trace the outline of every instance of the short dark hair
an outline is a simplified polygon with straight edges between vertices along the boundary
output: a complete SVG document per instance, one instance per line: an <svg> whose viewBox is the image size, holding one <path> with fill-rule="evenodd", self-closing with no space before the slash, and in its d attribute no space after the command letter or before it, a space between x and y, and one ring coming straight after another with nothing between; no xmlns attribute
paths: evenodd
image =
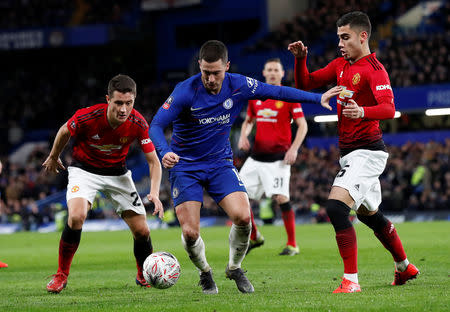
<svg viewBox="0 0 450 312"><path fill-rule="evenodd" d="M227 48L223 42L216 40L209 40L202 45L200 49L199 56L199 61L204 60L209 63L215 62L219 60L223 60L223 64L228 62L228 52Z"/></svg>
<svg viewBox="0 0 450 312"><path fill-rule="evenodd" d="M136 89L136 84L134 80L130 77L128 75L118 74L109 81L108 88L108 94L111 98L113 95L114 91L117 91L121 93L125 93L130 92L136 96L137 92Z"/></svg>
<svg viewBox="0 0 450 312"><path fill-rule="evenodd" d="M280 58L269 58L271 59L267 59L265 63L266 64L272 62L279 63L283 69L283 65Z"/></svg>
<svg viewBox="0 0 450 312"><path fill-rule="evenodd" d="M341 27L347 25L349 25L351 29L355 28L359 28L362 31L366 31L368 35L369 38L371 34L371 25L370 20L367 14L363 12L359 11L354 11L346 14L345 14L338 19L337 24L336 22L337 27Z"/></svg>

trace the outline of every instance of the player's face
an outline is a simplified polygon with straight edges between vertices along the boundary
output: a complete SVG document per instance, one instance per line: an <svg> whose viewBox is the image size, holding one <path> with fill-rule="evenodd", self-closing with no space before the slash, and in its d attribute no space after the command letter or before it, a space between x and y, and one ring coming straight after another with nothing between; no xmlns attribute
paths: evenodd
<svg viewBox="0 0 450 312"><path fill-rule="evenodd" d="M129 116L134 106L135 96L132 92L122 93L118 91L114 91L112 97L106 96L108 104L108 110L107 114L109 123L114 126L119 125L125 122Z"/></svg>
<svg viewBox="0 0 450 312"><path fill-rule="evenodd" d="M221 60L210 63L202 59L199 61L199 65L201 72L201 78L204 86L209 93L216 94L220 92L224 78L225 78L225 73L229 68L229 62L225 63Z"/></svg>
<svg viewBox="0 0 450 312"><path fill-rule="evenodd" d="M337 34L339 38L339 42L338 46L343 57L346 60L353 62L359 59L363 56L363 44L367 39L367 33L364 31L360 32L354 29L351 29L349 25L343 25L345 26L338 27Z"/></svg>
<svg viewBox="0 0 450 312"><path fill-rule="evenodd" d="M281 85L282 78L284 77L284 71L281 64L277 62L269 62L267 63L266 63L263 71L263 75L266 79L266 83L273 85Z"/></svg>

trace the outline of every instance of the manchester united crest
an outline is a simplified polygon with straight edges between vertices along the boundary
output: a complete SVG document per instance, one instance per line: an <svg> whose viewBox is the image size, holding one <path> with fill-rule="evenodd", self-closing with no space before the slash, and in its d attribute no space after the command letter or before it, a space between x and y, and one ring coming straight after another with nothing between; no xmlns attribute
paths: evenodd
<svg viewBox="0 0 450 312"><path fill-rule="evenodd" d="M284 103L281 101L276 101L275 105L277 109L281 109L283 107Z"/></svg>
<svg viewBox="0 0 450 312"><path fill-rule="evenodd" d="M357 73L353 76L352 81L353 85L357 85L360 81L360 75L361 74Z"/></svg>
<svg viewBox="0 0 450 312"><path fill-rule="evenodd" d="M121 137L119 141L121 141L119 142L123 144L126 143L128 141L128 137Z"/></svg>

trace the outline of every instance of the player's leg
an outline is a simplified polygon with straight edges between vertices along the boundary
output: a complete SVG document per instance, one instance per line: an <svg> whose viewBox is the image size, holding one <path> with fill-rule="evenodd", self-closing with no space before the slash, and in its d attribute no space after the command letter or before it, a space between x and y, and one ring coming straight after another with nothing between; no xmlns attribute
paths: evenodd
<svg viewBox="0 0 450 312"><path fill-rule="evenodd" d="M357 211L357 216L360 221L365 224L373 230L375 235L383 245L391 254L393 257L395 265L395 277L392 285L404 285L408 280L416 278L420 271L412 264L408 260L401 241L394 226L379 210L371 211L367 209L363 204Z"/></svg>
<svg viewBox="0 0 450 312"><path fill-rule="evenodd" d="M241 169L239 175L246 188L247 192L249 198L255 200L259 200L264 192L260 179L259 174L260 169L257 162L250 157L248 157ZM264 238L259 231L257 227L252 210L250 206L251 220L251 226L250 243L246 253L248 253L254 248L262 246L264 243Z"/></svg>
<svg viewBox="0 0 450 312"><path fill-rule="evenodd" d="M91 205L85 198L77 197L78 198L73 198L68 201L68 221L63 230L60 240L59 247L58 268L57 272L52 279L47 285L47 289L49 292L58 293L66 287L68 277L72 261L80 243L82 227L87 215L87 212Z"/></svg>
<svg viewBox="0 0 450 312"><path fill-rule="evenodd" d="M350 207L354 206L354 201L347 190L333 185L328 199L325 205L326 207L327 213L335 230L335 236L339 251L344 264L344 274L343 281L339 287L333 293L346 292L357 292L361 290L358 283L357 256L357 245L356 234L352 224L349 220Z"/></svg>
<svg viewBox="0 0 450 312"><path fill-rule="evenodd" d="M235 280L237 286L240 291L244 293L250 293L254 292L254 287L247 278L241 268L241 264L245 256L248 247L251 228L250 222L250 206L246 192L238 191L229 194L222 199L219 204L224 210L230 218L233 223L230 230L229 239L229 243L230 247L229 252L229 261L226 270L226 276L230 279Z"/></svg>
<svg viewBox="0 0 450 312"><path fill-rule="evenodd" d="M135 281L138 286L150 287L143 275L143 264L145 260L153 251L153 249L150 237L150 232L146 220L146 211L142 201L138 193L132 178L131 171L126 171L128 172L120 176L99 176L103 182L102 189L103 193L111 199L115 206L116 213L122 217L129 227L133 236L133 250L136 262L137 270Z"/></svg>
<svg viewBox="0 0 450 312"><path fill-rule="evenodd" d="M299 253L299 249L296 242L295 221L295 213L292 208L288 197L284 195L278 194L274 196L281 210L282 217L284 224L287 236L287 241L286 246L280 254L280 255L284 255L293 256Z"/></svg>
<svg viewBox="0 0 450 312"><path fill-rule="evenodd" d="M122 217L129 227L133 235L134 247L133 249L136 262L137 269L136 284L145 287L151 287L146 281L143 275L143 266L144 262L149 255L153 252L153 248L150 235L150 231L147 223L145 214L139 214L132 210L127 210L122 212Z"/></svg>
<svg viewBox="0 0 450 312"><path fill-rule="evenodd" d="M218 289L213 279L212 270L206 259L205 249L205 245L200 234L200 216L201 202L197 201L186 201L176 206L176 212L182 231L181 239L184 247L189 256L190 259L199 271L200 276L200 280L199 284L202 288L203 293L208 294L218 294Z"/></svg>
<svg viewBox="0 0 450 312"><path fill-rule="evenodd" d="M203 188L201 184L207 174L203 171L187 172L176 172L170 171L169 176L171 184L172 193L176 214L182 230L182 243L191 260L199 271L200 276L200 280L199 284L202 288L203 293L208 294L214 294L218 293L218 289L213 279L212 270L206 259L205 249L205 245L200 234L200 211L203 200Z"/></svg>

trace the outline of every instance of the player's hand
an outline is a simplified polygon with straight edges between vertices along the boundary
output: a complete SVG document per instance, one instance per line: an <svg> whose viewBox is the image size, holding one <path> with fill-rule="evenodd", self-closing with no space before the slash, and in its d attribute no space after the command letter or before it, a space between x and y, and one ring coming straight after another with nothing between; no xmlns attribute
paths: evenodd
<svg viewBox="0 0 450 312"><path fill-rule="evenodd" d="M332 108L329 104L330 99L335 96L336 96L342 91L342 87L340 86L336 86L326 91L328 92L323 93L321 100L321 105L325 108L331 111L332 109Z"/></svg>
<svg viewBox="0 0 450 312"><path fill-rule="evenodd" d="M304 45L302 41L298 41L290 44L289 43L288 50L297 58L302 58L306 57L308 53L308 49L307 46Z"/></svg>
<svg viewBox="0 0 450 312"><path fill-rule="evenodd" d="M169 169L174 167L179 161L179 156L176 154L172 152L167 152L162 159L162 164L165 168Z"/></svg>
<svg viewBox="0 0 450 312"><path fill-rule="evenodd" d="M347 104L342 111L342 113L345 117L353 119L363 118L364 111L362 107L358 106L358 105L354 100L350 99Z"/></svg>
<svg viewBox="0 0 450 312"><path fill-rule="evenodd" d="M286 153L284 158L284 162L289 165L290 165L294 164L297 158L298 152L296 149L290 148L289 149Z"/></svg>
<svg viewBox="0 0 450 312"><path fill-rule="evenodd" d="M240 136L238 143L238 148L241 150L245 151L249 151L250 147L250 143L247 137L243 136Z"/></svg>
<svg viewBox="0 0 450 312"><path fill-rule="evenodd" d="M59 173L59 169L64 170L66 169L62 163L61 159L59 157L57 158L51 157L53 156L48 156L47 158L42 165L43 166L45 171L55 173Z"/></svg>
<svg viewBox="0 0 450 312"><path fill-rule="evenodd" d="M150 194L147 195L147 199L152 202L153 202L154 206L154 210L152 214L153 216L158 215L159 219L163 219L164 215L164 209L162 204L158 197L159 196L154 195L150 193Z"/></svg>

